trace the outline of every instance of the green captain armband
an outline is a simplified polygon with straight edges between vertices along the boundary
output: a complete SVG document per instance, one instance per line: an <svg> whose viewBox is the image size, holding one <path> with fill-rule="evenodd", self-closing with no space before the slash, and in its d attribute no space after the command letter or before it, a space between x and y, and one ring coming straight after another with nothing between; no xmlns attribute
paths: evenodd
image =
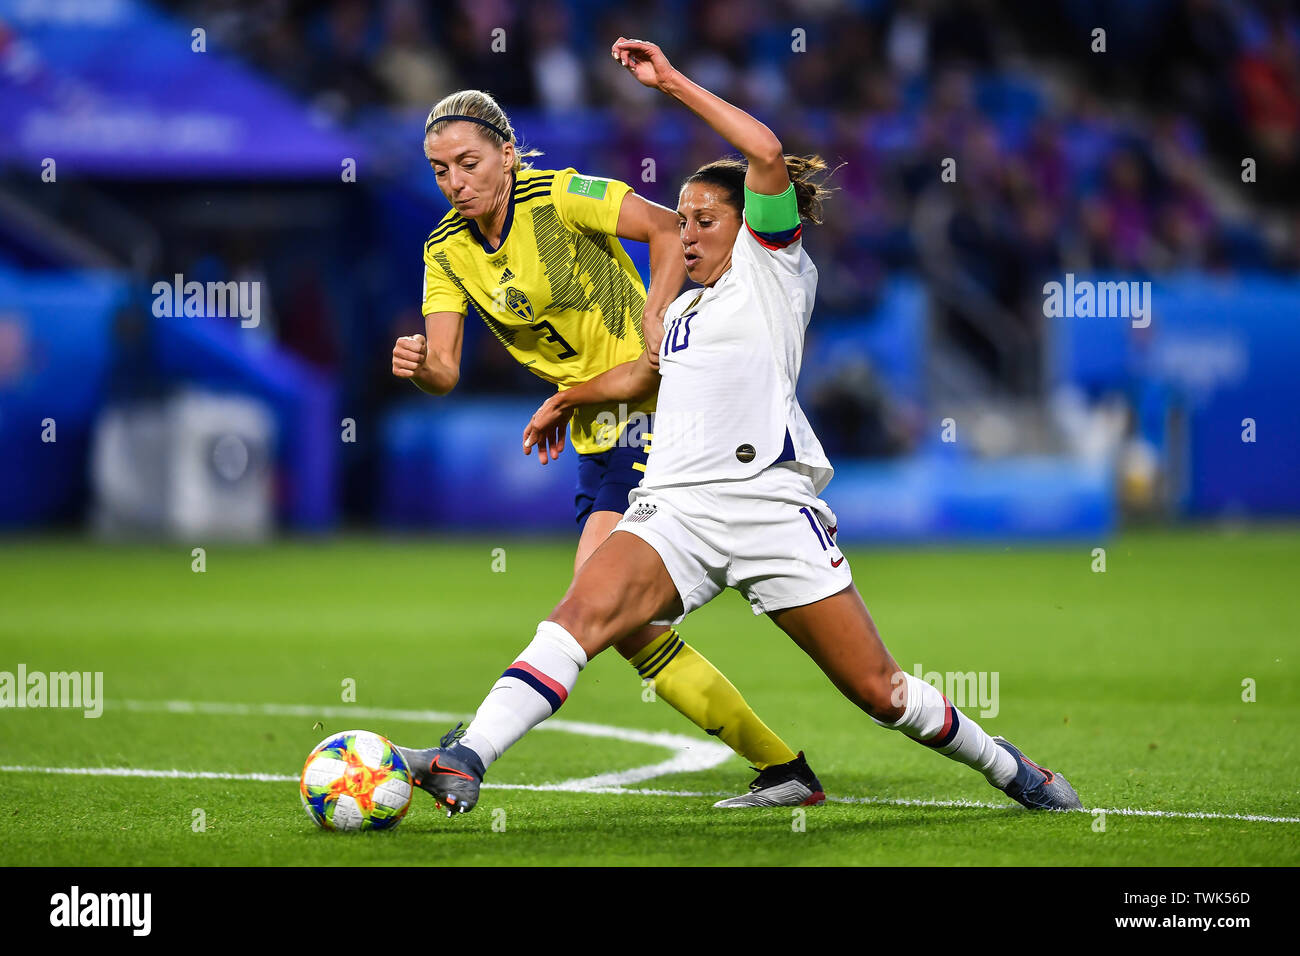
<svg viewBox="0 0 1300 956"><path fill-rule="evenodd" d="M764 195L753 192L746 184L744 191L744 201L745 217L751 229L758 233L780 233L795 229L800 225L797 199L793 182L781 195Z"/></svg>

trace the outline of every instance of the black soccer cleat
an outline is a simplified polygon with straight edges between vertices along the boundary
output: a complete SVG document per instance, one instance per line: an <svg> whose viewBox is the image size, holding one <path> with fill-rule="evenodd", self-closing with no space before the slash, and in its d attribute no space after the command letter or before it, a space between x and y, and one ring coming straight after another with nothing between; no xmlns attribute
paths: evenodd
<svg viewBox="0 0 1300 956"><path fill-rule="evenodd" d="M415 784L433 796L438 805L446 810L448 815L467 812L475 806L479 797L480 785L485 773L481 760L475 751L456 742L463 733L459 724L441 739L439 747L417 750L394 746L408 764Z"/></svg>
<svg viewBox="0 0 1300 956"><path fill-rule="evenodd" d="M807 764L804 754L801 750L795 760L782 764L770 766L759 772L757 778L750 784L748 793L725 799L714 804L715 808L810 806L824 802L826 797L820 782Z"/></svg>
<svg viewBox="0 0 1300 956"><path fill-rule="evenodd" d="M993 741L1013 756L1019 765L1016 777L1002 791L1030 810L1078 810L1083 809L1080 799L1074 789L1062 775L1041 767L1029 760L1005 738L994 736Z"/></svg>

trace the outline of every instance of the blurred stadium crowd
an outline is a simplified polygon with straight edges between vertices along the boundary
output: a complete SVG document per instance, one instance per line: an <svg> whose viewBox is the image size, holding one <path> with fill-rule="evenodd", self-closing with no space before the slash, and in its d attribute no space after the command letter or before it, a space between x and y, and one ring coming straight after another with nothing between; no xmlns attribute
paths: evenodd
<svg viewBox="0 0 1300 956"><path fill-rule="evenodd" d="M53 90L57 104L35 138L74 143L63 117L94 113L95 84L122 82L105 100L128 114L167 71L125 58L68 81L83 63L55 31L43 38L44 67L23 40L82 17L92 28L118 10L127 36L195 71L157 115L186 114L226 59L256 79L229 102L231 128L245 127L245 141L223 154L219 123L207 144L211 170L109 156L99 174L60 179L60 189L22 193L72 236L94 241L139 291L117 316L107 390L110 402L166 394L187 372L158 367L145 292L158 277L261 282L261 323L242 337L286 350L336 392L339 409L370 423L424 399L387 373L393 339L420 329L421 243L447 208L420 149L424 116L435 101L456 88L483 88L501 100L524 144L544 151L535 164L624 179L649 199L672 207L682 178L726 149L703 125L611 64L607 48L620 34L655 40L684 73L769 122L790 152L822 154L835 169L826 223L806 233L821 279L803 383L804 401L833 459L899 459L934 447L933 422L953 408L1002 403L1001 439L976 449L1058 454L1066 444L1051 404L1062 367L1044 311L1043 283L1073 273L1141 279L1252 277L1277 284L1300 272L1300 2L1289 0L659 0L630 4L575 0L376 0L182 0L28 3L0 0L0 90L17 106ZM548 391L470 318L456 400L503 394L536 399ZM346 511L369 515L383 456L372 431L342 452ZM1067 372L1093 402L1107 389L1125 389L1132 410L1144 376L1126 341L1084 337L1083 344L1108 342L1107 378ZM1165 362L1192 379L1235 368L1234 344L1207 340ZM0 208L0 256L27 268L69 264L37 251L19 217L9 234ZM174 41L200 26L214 55L202 66ZM358 149L357 185L339 189L338 152ZM276 128L313 131L275 140ZM940 178L950 159L955 181Z"/></svg>
<svg viewBox="0 0 1300 956"><path fill-rule="evenodd" d="M651 2L628 10L586 0L459 0L444 7L405 0L311 4L228 1L169 4L183 19L207 23L215 40L345 123L384 108L420 112L454 87L486 88L523 118L515 123L525 141L547 151L565 117L586 111L611 111L604 137L582 141L583 169L641 184L643 158L657 159L657 201L672 203L671 184L720 151L709 133L687 123L685 148L666 149L657 129L682 125L675 107L627 80L601 57L606 42L621 35L651 35L689 76L770 121L793 151L818 152L837 164L835 211L808 242L821 273L818 315L855 317L870 309L892 269L920 270L949 290L945 330L996 382L1018 394L1039 389L1042 277L1092 269L1156 273L1182 269L1291 271L1300 268L1300 210L1263 222L1258 211L1269 201L1296 198L1300 172L1300 15L1293 3L1271 1L1163 0L1141 3L995 3L984 0ZM327 338L306 336L291 322L284 340L317 360ZM1258 188L1242 189L1240 162L1248 154L1269 171ZM937 172L944 157L961 157L956 190L940 188ZM1106 53L1091 53L1087 37L1098 20L1108 24ZM489 375L467 377L467 384L500 381L504 370L489 356ZM503 30L504 55L489 42L497 28ZM291 312L318 312L319 303L298 303ZM417 128L407 146L417 156Z"/></svg>

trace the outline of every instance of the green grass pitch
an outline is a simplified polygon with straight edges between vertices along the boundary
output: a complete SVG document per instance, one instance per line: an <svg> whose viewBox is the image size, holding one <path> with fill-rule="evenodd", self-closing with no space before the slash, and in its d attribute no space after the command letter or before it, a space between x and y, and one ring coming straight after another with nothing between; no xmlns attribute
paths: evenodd
<svg viewBox="0 0 1300 956"><path fill-rule="evenodd" d="M341 835L316 830L302 811L294 782L54 774L14 768L129 768L296 776L307 753L328 732L363 726L409 744L427 745L448 726L397 715L350 717L348 707L469 714L568 585L572 542L343 538L252 548L210 545L203 574L193 572L190 546L104 547L71 540L7 539L0 548L0 671L103 671L106 706L98 720L58 709L0 709L0 865L551 864L1296 865L1300 858L1300 788L1295 737L1299 725L1300 529L1128 533L1106 543L1106 572L1093 572L1092 544L936 549L848 549L856 580L894 655L906 670L998 672L999 713L980 721L1072 780L1088 808L1158 810L1170 815L1029 814L1016 808L974 773L872 724L771 624L730 591L685 622L681 633L730 677L769 724L809 757L832 798L856 798L806 810L714 811L715 795L742 791L753 775L735 755L708 770L663 775L628 786L662 793L595 793L486 789L476 811L449 821L421 791L402 825L389 834ZM663 746L560 731L531 734L489 771L488 784L545 784L652 764L672 756ZM714 744L662 702L645 702L635 672L611 651L589 665L559 718L633 730L665 731ZM227 705L185 714L160 710L166 700ZM505 572L491 570L497 547L505 548ZM347 680L355 681L355 704L343 700ZM1193 814L1258 815L1262 820ZM1248 678L1256 699L1242 700Z"/></svg>

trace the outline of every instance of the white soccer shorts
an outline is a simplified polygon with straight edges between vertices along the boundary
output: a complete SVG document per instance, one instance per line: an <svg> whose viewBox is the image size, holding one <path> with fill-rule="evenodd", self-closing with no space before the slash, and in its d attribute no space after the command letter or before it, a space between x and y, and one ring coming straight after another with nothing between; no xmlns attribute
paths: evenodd
<svg viewBox="0 0 1300 956"><path fill-rule="evenodd" d="M682 600L683 615L654 624L674 624L718 595L726 587L736 588L748 599L756 615L809 604L835 594L852 584L851 567L835 542L837 520L827 504L816 495L811 479L784 464L772 466L750 479L654 489L639 487L631 492L629 509L614 530L631 532L644 540L659 554Z"/></svg>

